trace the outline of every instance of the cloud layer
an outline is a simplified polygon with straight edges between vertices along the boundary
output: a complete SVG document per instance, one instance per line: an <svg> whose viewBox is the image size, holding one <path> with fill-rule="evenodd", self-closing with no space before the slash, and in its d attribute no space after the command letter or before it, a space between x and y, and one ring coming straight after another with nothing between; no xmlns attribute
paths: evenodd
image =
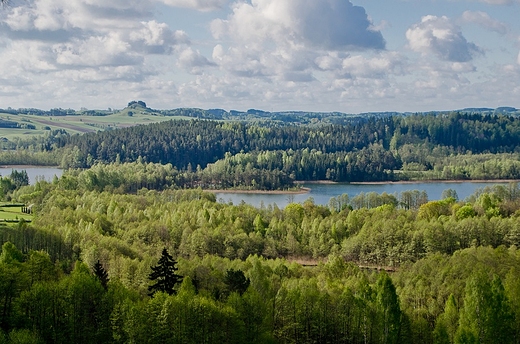
<svg viewBox="0 0 520 344"><path fill-rule="evenodd" d="M193 106L207 108L218 107L230 109L260 108L267 110L302 110L360 112L374 110L438 109L440 104L454 108L478 105L468 103L488 100L520 106L509 100L520 99L520 30L517 23L500 14L520 3L512 0L467 0L467 11L440 15L419 12L393 13L367 9L346 0L12 0L0 13L0 94L5 107L119 107L134 99L142 99L153 107L166 108ZM452 0L441 0L448 10ZM485 35L496 37L495 41L484 40ZM420 9L409 4L410 9Z"/></svg>

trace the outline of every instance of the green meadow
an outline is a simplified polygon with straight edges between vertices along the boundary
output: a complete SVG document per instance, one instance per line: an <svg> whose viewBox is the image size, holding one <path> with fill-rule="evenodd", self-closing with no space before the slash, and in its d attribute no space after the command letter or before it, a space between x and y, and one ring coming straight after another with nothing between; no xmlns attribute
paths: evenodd
<svg viewBox="0 0 520 344"><path fill-rule="evenodd" d="M0 222L17 222L17 220L23 219L27 221L32 221L33 215L23 213L22 210L23 204L16 204L1 202L0 205Z"/></svg>
<svg viewBox="0 0 520 344"><path fill-rule="evenodd" d="M165 116L150 111L146 111L138 109L125 109L121 111L103 116L81 115L55 116L45 116L25 114L20 114L16 115L4 113L0 113L0 120L12 121L30 127L34 126L34 129L24 128L0 128L0 139L6 139L11 141L15 138L20 138L25 139L46 134L50 130L54 130L61 129L65 130L70 134L80 134L102 130L108 130L138 125L184 118L189 117L171 116Z"/></svg>

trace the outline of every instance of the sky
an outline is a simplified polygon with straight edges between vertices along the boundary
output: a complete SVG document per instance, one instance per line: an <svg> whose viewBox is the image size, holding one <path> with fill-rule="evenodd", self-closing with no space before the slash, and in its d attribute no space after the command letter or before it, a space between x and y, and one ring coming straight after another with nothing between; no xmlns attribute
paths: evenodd
<svg viewBox="0 0 520 344"><path fill-rule="evenodd" d="M171 109L183 107L218 108L228 110L305 111L357 113L387 111L420 112L481 107L520 106L520 0L23 0L10 0L0 8L0 108L24 108L121 109L133 100L142 100L153 109Z"/></svg>

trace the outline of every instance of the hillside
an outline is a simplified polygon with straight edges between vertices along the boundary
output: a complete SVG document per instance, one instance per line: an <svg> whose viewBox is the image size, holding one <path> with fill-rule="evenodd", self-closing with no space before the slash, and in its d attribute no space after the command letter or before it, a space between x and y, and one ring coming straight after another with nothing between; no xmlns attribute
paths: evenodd
<svg viewBox="0 0 520 344"><path fill-rule="evenodd" d="M152 109L141 101L131 101L124 109L93 110L83 109L79 110L55 108L48 111L30 108L9 109L0 109L0 138L11 141L16 138L25 139L48 135L50 130L63 130L70 134L78 134L115 129L176 119L186 119L190 118L232 121L242 121L258 123L296 124L303 125L334 124L348 124L366 120L368 118L381 118L395 116L407 116L413 113L387 112L377 112L353 114L338 112L320 112L286 111L274 112L252 109L244 111L217 109L180 108L167 110ZM520 110L512 107L501 107L496 109L488 108L468 108L456 111L467 113L489 115L503 114L511 116L520 116ZM454 111L432 111L424 114L447 114Z"/></svg>

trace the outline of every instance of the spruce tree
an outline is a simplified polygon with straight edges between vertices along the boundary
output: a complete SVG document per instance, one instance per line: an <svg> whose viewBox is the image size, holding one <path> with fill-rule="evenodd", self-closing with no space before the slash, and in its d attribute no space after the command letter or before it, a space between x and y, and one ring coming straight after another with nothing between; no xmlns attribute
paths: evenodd
<svg viewBox="0 0 520 344"><path fill-rule="evenodd" d="M107 271L105 270L99 260L98 260L93 269L94 275L100 280L101 284L106 291L107 289L109 280Z"/></svg>
<svg viewBox="0 0 520 344"><path fill-rule="evenodd" d="M165 292L170 295L175 294L175 285L182 282L183 276L176 274L176 272L178 269L176 266L177 262L173 258L167 251L164 247L161 257L158 262L156 266L151 267L152 271L149 276L150 280L156 282L148 287L149 295L152 296L159 291Z"/></svg>

